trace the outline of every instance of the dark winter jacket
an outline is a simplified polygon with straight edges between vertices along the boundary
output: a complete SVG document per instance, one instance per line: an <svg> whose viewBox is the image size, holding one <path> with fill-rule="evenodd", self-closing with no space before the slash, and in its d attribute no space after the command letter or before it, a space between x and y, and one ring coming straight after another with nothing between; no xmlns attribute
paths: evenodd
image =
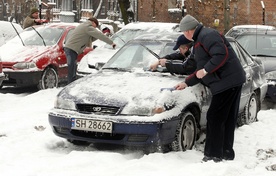
<svg viewBox="0 0 276 176"><path fill-rule="evenodd" d="M166 67L168 71L172 74L188 75L192 73L196 70L196 63L193 56L190 51L189 51L185 53L185 56L179 52L168 55L167 54L164 58L168 59L167 60L165 64Z"/></svg>
<svg viewBox="0 0 276 176"><path fill-rule="evenodd" d="M229 43L224 36L214 29L206 28L200 25L196 29L194 35L193 34L195 59L197 63L197 71L203 68L209 73L201 79L196 78L196 71L187 78L186 78L185 82L188 86L192 86L200 82L209 87L213 95L224 91L230 88L242 85L245 81L245 72L242 67L239 60L236 55L233 49Z"/></svg>

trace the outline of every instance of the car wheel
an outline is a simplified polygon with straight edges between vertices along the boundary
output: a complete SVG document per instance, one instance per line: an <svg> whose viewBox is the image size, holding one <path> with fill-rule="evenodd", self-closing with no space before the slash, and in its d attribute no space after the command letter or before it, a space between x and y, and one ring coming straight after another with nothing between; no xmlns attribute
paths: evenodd
<svg viewBox="0 0 276 176"><path fill-rule="evenodd" d="M45 69L43 73L39 84L38 87L40 90L44 89L53 88L58 86L58 78L56 70L52 68L49 67Z"/></svg>
<svg viewBox="0 0 276 176"><path fill-rule="evenodd" d="M239 116L237 122L238 126L241 126L247 124L247 125L252 123L256 121L257 121L257 114L260 108L259 101L255 93L253 94L252 94L247 104L244 109L244 110Z"/></svg>
<svg viewBox="0 0 276 176"><path fill-rule="evenodd" d="M176 132L175 141L172 142L170 147L171 147L172 150L177 151L183 151L191 149L194 145L196 138L197 133L196 122L194 115L190 112L184 112L181 117L180 123L178 125Z"/></svg>

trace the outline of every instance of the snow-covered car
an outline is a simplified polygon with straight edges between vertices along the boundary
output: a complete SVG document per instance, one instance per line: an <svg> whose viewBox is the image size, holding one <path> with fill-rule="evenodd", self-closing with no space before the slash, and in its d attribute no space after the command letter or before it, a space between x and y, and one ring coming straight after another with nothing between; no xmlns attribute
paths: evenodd
<svg viewBox="0 0 276 176"><path fill-rule="evenodd" d="M252 32L261 31L276 30L276 27L268 25L237 25L233 27L225 34L227 36L234 37L234 38L239 35L245 32Z"/></svg>
<svg viewBox="0 0 276 176"><path fill-rule="evenodd" d="M41 25L27 28L17 36L9 41L7 43L0 47L0 55L3 65L3 71L5 75L5 79L2 84L5 86L15 86L19 87L28 86L38 86L39 89L44 89L57 87L59 83L66 80L67 76L67 63L65 54L63 48L64 43L66 39L79 23L52 23L47 25ZM93 49L86 48L82 54L78 56L78 63L82 57Z"/></svg>
<svg viewBox="0 0 276 176"><path fill-rule="evenodd" d="M236 39L253 57L258 58L264 63L265 73L266 78L268 82L268 88L266 96L267 103L272 104L276 103L276 30L269 30L267 31L259 31L251 32L253 31L244 32L236 36Z"/></svg>
<svg viewBox="0 0 276 176"><path fill-rule="evenodd" d="M191 149L196 141L200 131L206 127L206 112L210 103L211 98L211 94L208 88L200 84L181 90L173 90L173 86L185 79L187 75L182 76L172 75L166 72L164 68L158 68L157 72L148 71L149 65L157 60L157 55L161 56L173 52L172 48L175 44L175 40L179 34L168 36L160 36L156 35L156 39L137 39L130 41L125 45L104 65L100 71L95 74L91 74L75 81L62 89L57 96L54 108L50 111L48 116L50 125L56 135L67 139L71 142L77 144L82 141L90 143L97 143L116 144L128 146L144 147L155 150L156 149L182 150ZM246 82L243 86L240 106L239 111L239 125L252 123L256 121L261 102L264 98L267 87L264 75L262 62L255 60L232 38L228 38L228 40L234 48L237 53L245 71L247 76Z"/></svg>
<svg viewBox="0 0 276 176"><path fill-rule="evenodd" d="M22 32L23 30L23 29L19 24L6 21L0 21L0 27L1 25L0 32L0 46L2 46L4 44L9 40L16 36L17 34Z"/></svg>
<svg viewBox="0 0 276 176"><path fill-rule="evenodd" d="M95 63L100 62L104 63L108 61L122 46L130 40L138 36L148 33L155 34L177 32L179 31L179 24L177 23L170 23L150 22L134 22L136 23L132 23L128 24L121 29L119 31L112 35L111 39L116 43L116 49L113 49L110 45L106 44L101 41L98 40L92 44L95 46L97 46L93 51L88 53L82 60L79 64L77 70L77 75L80 77L84 76L88 74L98 72L95 68Z"/></svg>

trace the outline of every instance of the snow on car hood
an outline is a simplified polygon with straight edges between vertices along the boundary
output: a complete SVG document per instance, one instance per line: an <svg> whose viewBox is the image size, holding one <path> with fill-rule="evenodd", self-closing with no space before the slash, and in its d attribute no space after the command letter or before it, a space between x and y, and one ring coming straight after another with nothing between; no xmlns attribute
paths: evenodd
<svg viewBox="0 0 276 176"><path fill-rule="evenodd" d="M160 91L161 88L167 88L172 87L184 80L184 78L180 78L166 74L148 72L144 73L135 73L125 72L125 73L109 71L104 71L93 75L89 75L78 80L67 86L59 93L58 97L67 101L73 101L77 103L94 104L99 105L123 107L123 112L121 113L129 116L123 116L109 117L124 120L159 121L165 119L171 118L180 114L184 106L192 102L200 103L203 97L202 93L205 88L201 84L181 90L169 91ZM154 118L149 118L149 116L141 116L137 117L132 110L136 108L141 109L146 108L151 109L164 106L164 104L174 104L174 108L163 113L154 115ZM109 118L105 114L105 116L98 115L99 118ZM63 114L69 113L64 110L57 110L60 111L64 111ZM74 117L74 113L81 115L77 112L72 112ZM97 117L94 113L93 118Z"/></svg>
<svg viewBox="0 0 276 176"><path fill-rule="evenodd" d="M26 62L35 61L41 58L44 53L48 54L48 57L56 57L52 55L56 52L51 52L51 53L48 51L53 51L53 46L34 46L10 45L6 44L1 47L0 48L0 55L3 62ZM10 52L5 52L5 51L9 51Z"/></svg>

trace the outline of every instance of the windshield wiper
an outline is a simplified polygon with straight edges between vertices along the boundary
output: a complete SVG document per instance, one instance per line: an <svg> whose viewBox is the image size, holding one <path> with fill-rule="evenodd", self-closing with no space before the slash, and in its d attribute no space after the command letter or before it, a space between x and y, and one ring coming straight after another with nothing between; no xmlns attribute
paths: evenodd
<svg viewBox="0 0 276 176"><path fill-rule="evenodd" d="M16 32L21 41L23 45L24 47L25 45L22 39L17 30L13 24L14 23L10 22L12 26Z"/></svg>
<svg viewBox="0 0 276 176"><path fill-rule="evenodd" d="M43 42L44 46L46 46L46 44L43 38L37 30L32 26L32 29L39 35Z"/></svg>
<svg viewBox="0 0 276 176"><path fill-rule="evenodd" d="M111 67L103 67L105 68L101 68L104 69L116 70L121 71L131 71L129 69L125 68Z"/></svg>
<svg viewBox="0 0 276 176"><path fill-rule="evenodd" d="M119 35L113 34L116 36L122 41L123 41L124 45L126 43L124 39L122 39Z"/></svg>
<svg viewBox="0 0 276 176"><path fill-rule="evenodd" d="M276 57L276 56L264 54L252 54L252 56L259 57Z"/></svg>
<svg viewBox="0 0 276 176"><path fill-rule="evenodd" d="M144 45L140 43L138 43L153 55L158 59L162 58L161 57L153 51L149 49L149 48Z"/></svg>

